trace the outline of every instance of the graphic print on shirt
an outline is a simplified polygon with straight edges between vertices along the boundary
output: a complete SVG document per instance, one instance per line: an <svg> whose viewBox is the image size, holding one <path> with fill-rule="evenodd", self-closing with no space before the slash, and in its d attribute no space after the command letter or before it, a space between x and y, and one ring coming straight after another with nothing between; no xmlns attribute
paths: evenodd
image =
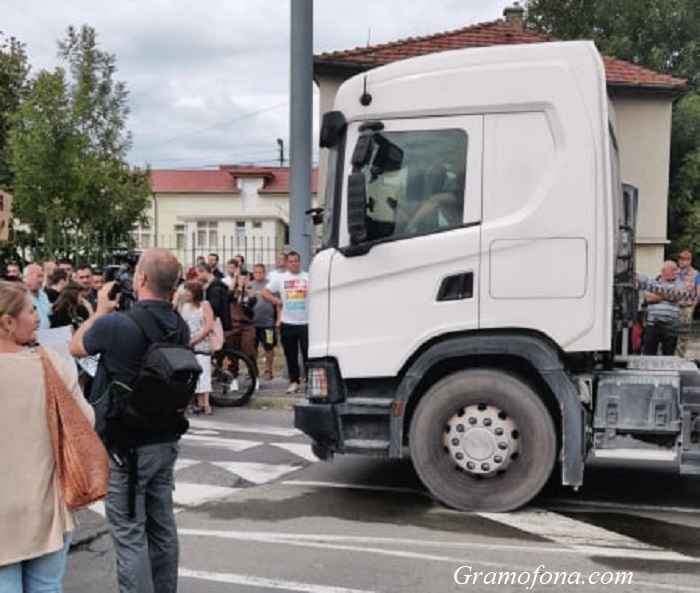
<svg viewBox="0 0 700 593"><path fill-rule="evenodd" d="M307 307L307 280L305 279L284 280L284 289L285 293L284 298L284 305L288 312L298 312L305 311Z"/></svg>

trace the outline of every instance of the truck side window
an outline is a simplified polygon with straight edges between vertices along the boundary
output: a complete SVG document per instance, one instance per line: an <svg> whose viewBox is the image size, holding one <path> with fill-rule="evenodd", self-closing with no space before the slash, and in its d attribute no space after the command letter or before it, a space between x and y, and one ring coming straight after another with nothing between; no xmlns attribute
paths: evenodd
<svg viewBox="0 0 700 593"><path fill-rule="evenodd" d="M467 133L460 129L389 132L379 132L374 135L372 157L362 170L366 180L367 212L367 232L369 241L396 239L447 230L461 226L463 219L467 150Z"/></svg>

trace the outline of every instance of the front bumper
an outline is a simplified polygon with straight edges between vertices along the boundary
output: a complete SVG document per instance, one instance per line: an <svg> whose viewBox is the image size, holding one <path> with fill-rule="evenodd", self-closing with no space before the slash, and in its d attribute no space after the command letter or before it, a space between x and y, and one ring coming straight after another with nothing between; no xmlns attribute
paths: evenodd
<svg viewBox="0 0 700 593"><path fill-rule="evenodd" d="M307 400L303 400L296 403L294 407L295 427L305 433L317 443L323 444L327 448L332 451L338 451L340 437L339 436L339 426L335 408L333 404L312 403Z"/></svg>

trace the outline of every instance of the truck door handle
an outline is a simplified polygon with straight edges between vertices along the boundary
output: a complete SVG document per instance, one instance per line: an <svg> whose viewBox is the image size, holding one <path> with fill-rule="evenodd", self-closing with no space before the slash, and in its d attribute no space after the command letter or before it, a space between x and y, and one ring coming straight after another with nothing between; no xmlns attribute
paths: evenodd
<svg viewBox="0 0 700 593"><path fill-rule="evenodd" d="M444 278L440 286L437 297L437 301L447 301L469 299L473 298L473 272L466 272L449 276Z"/></svg>

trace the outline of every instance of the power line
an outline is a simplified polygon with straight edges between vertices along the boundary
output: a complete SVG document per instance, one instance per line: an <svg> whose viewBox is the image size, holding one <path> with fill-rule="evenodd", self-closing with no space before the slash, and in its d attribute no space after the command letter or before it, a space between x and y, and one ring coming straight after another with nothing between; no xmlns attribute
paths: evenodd
<svg viewBox="0 0 700 593"><path fill-rule="evenodd" d="M153 144L145 146L144 149L156 147L182 139L197 135L218 127L253 117L262 113L272 111L284 106L288 105L288 101L279 104L261 109L232 119L219 122L210 125L184 134L169 138Z"/></svg>

